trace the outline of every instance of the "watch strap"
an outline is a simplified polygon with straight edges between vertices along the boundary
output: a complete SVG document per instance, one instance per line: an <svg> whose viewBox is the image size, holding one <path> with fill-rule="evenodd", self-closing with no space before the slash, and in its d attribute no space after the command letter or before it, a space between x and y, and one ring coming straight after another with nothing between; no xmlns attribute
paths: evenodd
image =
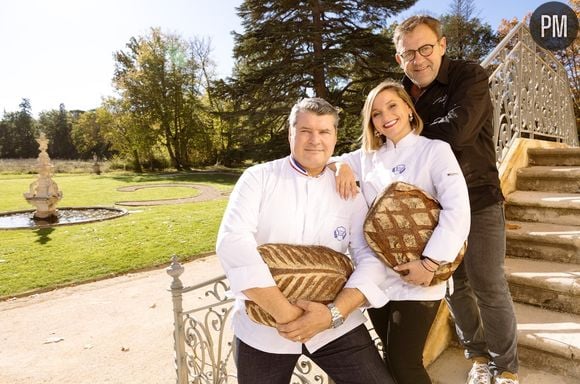
<svg viewBox="0 0 580 384"><path fill-rule="evenodd" d="M342 314L339 309L338 309L334 303L330 303L326 306L329 308L331 315L331 328L336 328L343 324L344 322L344 318Z"/></svg>

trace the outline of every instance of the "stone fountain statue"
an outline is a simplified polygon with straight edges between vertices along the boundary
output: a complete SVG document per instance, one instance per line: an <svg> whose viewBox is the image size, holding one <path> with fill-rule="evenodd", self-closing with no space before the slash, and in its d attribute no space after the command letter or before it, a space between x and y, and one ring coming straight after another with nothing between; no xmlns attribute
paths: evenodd
<svg viewBox="0 0 580 384"><path fill-rule="evenodd" d="M37 180L30 184L29 191L23 195L28 202L36 207L33 217L34 219L45 220L56 219L57 211L56 206L58 202L62 197L62 193L58 188L57 184L51 179L53 166L50 161L47 151L49 141L43 132L37 140L39 145L40 153L38 157L37 168L39 175Z"/></svg>

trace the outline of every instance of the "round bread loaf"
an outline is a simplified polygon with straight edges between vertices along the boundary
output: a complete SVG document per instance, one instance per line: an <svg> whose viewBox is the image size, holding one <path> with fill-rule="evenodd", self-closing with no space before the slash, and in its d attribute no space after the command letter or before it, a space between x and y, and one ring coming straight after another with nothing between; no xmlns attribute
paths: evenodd
<svg viewBox="0 0 580 384"><path fill-rule="evenodd" d="M413 185L402 182L394 182L380 194L376 198L369 210L364 225L365 237L369 246L386 265L391 267L421 258L423 251L437 224L441 207L437 201L423 190ZM440 265L435 274L431 286L448 279L462 261L466 248L466 242L454 261Z"/></svg>
<svg viewBox="0 0 580 384"><path fill-rule="evenodd" d="M261 245L257 248L264 261L268 266L277 285L285 296L291 301L302 299L326 304L332 302L344 286L354 269L351 259L345 255L324 246L312 246L270 243ZM246 301L246 310L249 317L258 323L274 327L276 323L274 318L252 301Z"/></svg>

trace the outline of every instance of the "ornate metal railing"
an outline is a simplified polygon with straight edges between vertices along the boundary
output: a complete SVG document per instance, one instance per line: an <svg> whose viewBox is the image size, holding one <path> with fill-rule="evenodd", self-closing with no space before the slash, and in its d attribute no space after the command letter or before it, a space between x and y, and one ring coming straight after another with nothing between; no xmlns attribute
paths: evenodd
<svg viewBox="0 0 580 384"><path fill-rule="evenodd" d="M572 146L578 146L578 140L572 95L568 78L565 69L552 53L542 48L536 44L525 24L519 23L481 63L490 73L490 89L494 110L494 123L497 160L499 166L516 138L527 138L562 142Z"/></svg>
<svg viewBox="0 0 580 384"><path fill-rule="evenodd" d="M167 268L167 272L173 279L170 288L173 302L175 362L177 379L176 384L214 384L237 383L235 365L233 359L233 334L231 330L232 299L226 298L226 291L229 289L225 275L191 286L184 286L180 278L185 268L173 257L171 265ZM292 378L291 384L333 384L333 381L310 360L302 356L296 365ZM184 309L185 293L191 303L192 309Z"/></svg>

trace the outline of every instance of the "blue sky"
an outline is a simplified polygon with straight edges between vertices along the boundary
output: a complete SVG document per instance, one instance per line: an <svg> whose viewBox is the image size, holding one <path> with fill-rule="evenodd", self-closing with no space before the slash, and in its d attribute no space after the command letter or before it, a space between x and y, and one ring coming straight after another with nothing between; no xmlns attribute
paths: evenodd
<svg viewBox="0 0 580 384"><path fill-rule="evenodd" d="M57 109L62 102L68 110L79 109L88 110L100 105L102 97L112 95L111 80L114 67L113 52L123 49L131 37L147 34L150 27L160 27L164 32L177 33L186 39L195 38L211 38L212 56L217 65L218 74L223 77L231 74L233 40L230 31L242 32L239 19L235 12L235 7L241 4L243 0L33 0L17 1L3 0L0 9L0 44L2 55L0 62L0 113L16 111L22 98L30 99L34 115L44 110ZM510 19L516 16L520 19L547 1L529 0L474 0L479 17L496 29L502 18ZM426 11L435 16L448 12L450 0L419 0L416 5L394 18L400 20L413 14Z"/></svg>

